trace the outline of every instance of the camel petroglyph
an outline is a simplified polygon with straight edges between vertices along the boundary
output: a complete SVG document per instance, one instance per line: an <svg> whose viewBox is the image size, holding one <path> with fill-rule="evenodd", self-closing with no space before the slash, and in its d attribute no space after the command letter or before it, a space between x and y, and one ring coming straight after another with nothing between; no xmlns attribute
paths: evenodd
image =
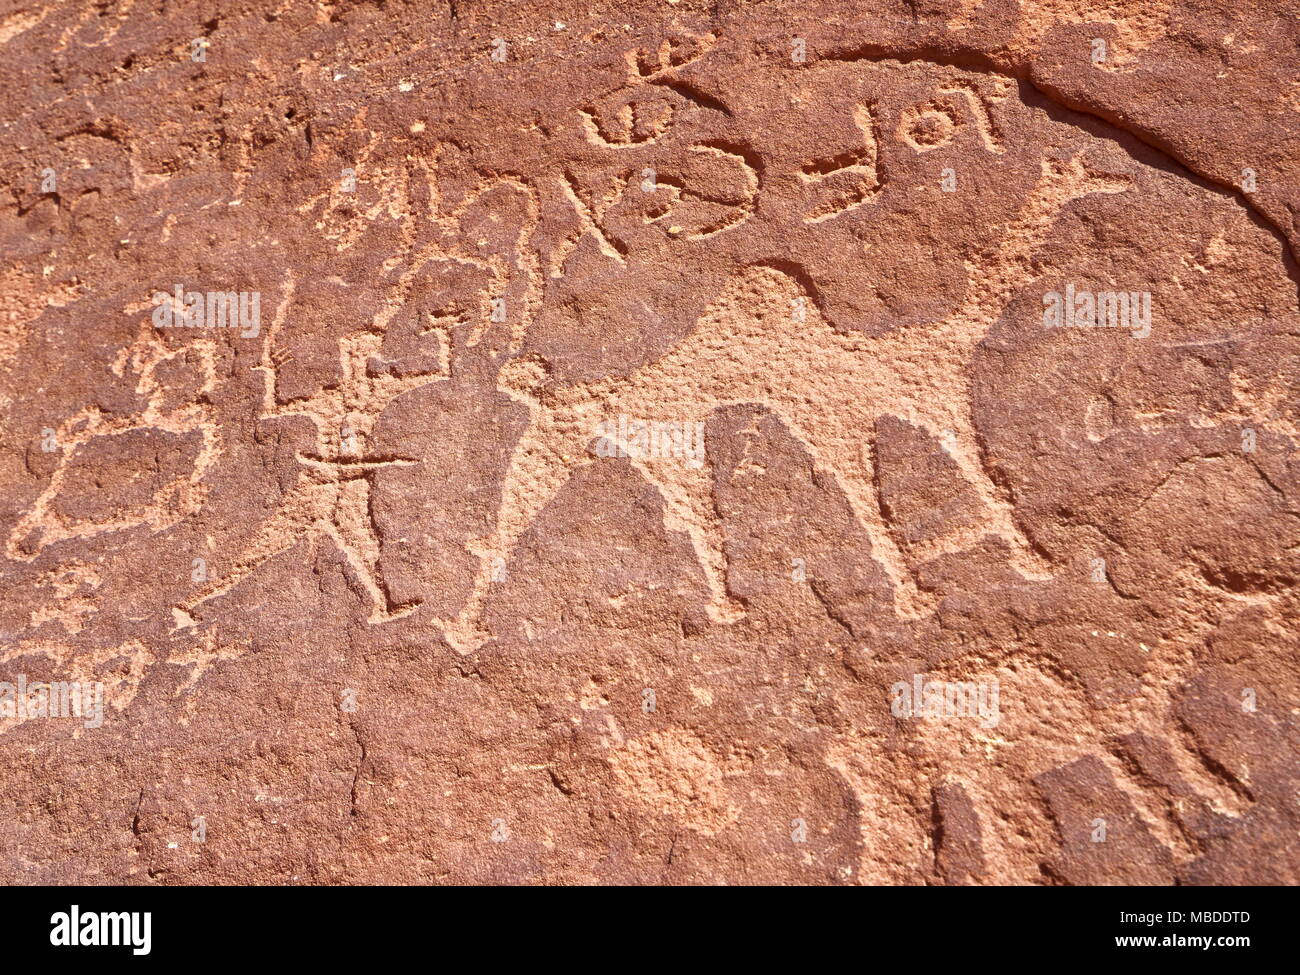
<svg viewBox="0 0 1300 975"><path fill-rule="evenodd" d="M871 337L838 333L822 318L795 280L773 267L752 266L735 275L684 342L632 375L566 387L550 382L544 362L528 356L505 363L497 386L528 410L528 428L513 452L494 533L469 546L481 562L472 592L458 618L444 622L449 642L464 654L490 638L482 617L495 575L531 523L566 483L575 465L595 462L588 449L597 429L612 430L619 415L679 423L703 422L712 411L728 404L759 403L771 410L804 445L818 466L835 476L894 586L895 610L903 618L916 618L932 608L917 587L883 517L873 483L873 462L864 433L881 414L897 415L946 442L961 471L985 502L985 517L977 532L930 543L937 552L951 550L984 535L998 536L1008 544L1014 565L1025 577L1041 577L1043 569L1013 519L1009 501L983 469L971 415L968 368L975 349L1021 288L1034 278L1033 259L1063 207L1087 194L1124 192L1130 178L1097 172L1079 154L1067 160L1045 159L1035 190L997 243L967 262L969 290L955 311L941 321ZM664 496L666 528L687 533L708 583L710 616L719 621L734 621L743 611L727 591L721 527L712 503L712 466L686 464L671 458L648 458L630 450L632 464ZM797 302L807 312L793 314Z"/></svg>

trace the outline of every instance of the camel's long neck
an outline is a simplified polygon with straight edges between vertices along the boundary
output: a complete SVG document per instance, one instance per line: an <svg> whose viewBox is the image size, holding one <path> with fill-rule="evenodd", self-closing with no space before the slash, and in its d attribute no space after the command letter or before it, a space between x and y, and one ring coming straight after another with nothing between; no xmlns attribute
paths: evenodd
<svg viewBox="0 0 1300 975"><path fill-rule="evenodd" d="M932 340L946 347L961 347L968 350L979 343L1025 285L1039 275L1034 260L1063 209L1071 201L1093 193L1120 193L1130 184L1126 178L1095 175L1076 157L1066 162L1044 160L1043 174L1020 212L1006 227L997 243L982 249L966 264L968 283L967 293L956 310L943 320L925 329Z"/></svg>

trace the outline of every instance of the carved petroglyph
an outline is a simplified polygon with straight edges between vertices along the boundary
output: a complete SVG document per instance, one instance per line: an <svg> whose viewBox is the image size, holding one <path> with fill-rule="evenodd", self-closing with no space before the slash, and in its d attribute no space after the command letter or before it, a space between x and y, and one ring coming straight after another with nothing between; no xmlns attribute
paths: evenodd
<svg viewBox="0 0 1300 975"><path fill-rule="evenodd" d="M86 539L147 524L155 533L169 528L199 509L207 489L202 480L220 452L220 434L207 399L215 384L215 345L209 340L196 340L176 349L169 349L147 323L132 346L123 349L112 366L115 376L135 375L135 392L146 399L144 408L136 414L115 417L96 407L85 408L63 422L55 431L54 441L60 456L50 482L15 526L6 542L6 555L21 561L33 561L46 547L68 539ZM58 507L64 496L78 492L94 468L84 470L76 464L83 451L137 432L157 432L184 439L196 434L200 440L189 471L156 488L147 499L100 517L81 517ZM185 390L191 398L179 402L176 381L163 382L158 372L172 364L191 366L193 384Z"/></svg>
<svg viewBox="0 0 1300 975"><path fill-rule="evenodd" d="M490 279L484 295L485 300L479 307L478 326L468 339L472 347L481 339L491 321L496 320L492 313L493 301L505 300L506 292L516 288L518 280L523 279L522 300L512 299L516 306L504 314L510 326L509 350L516 353L521 347L529 324L541 306L543 288L540 262L531 245L531 238L540 220L537 194L533 187L522 180L511 177L496 177L476 190L464 207L454 211L444 218L444 233L450 241L458 238L463 213L489 193L498 191L511 194L523 204L524 215L511 248L513 256L509 257L490 249L483 258ZM461 255L453 248L449 247L432 256L431 260L452 261L467 259L467 255Z"/></svg>
<svg viewBox="0 0 1300 975"><path fill-rule="evenodd" d="M120 713L128 708L138 693L141 681L156 662L156 654L138 639L129 642L88 649L46 641L18 642L0 650L0 667L4 667L3 678L13 684L16 674L24 674L28 684L44 683L46 678L28 674L18 663L25 659L49 661L52 672L49 681L76 683L88 688L98 682L103 684L103 698L100 704ZM34 718L21 713L0 718L0 736ZM84 733L81 721L74 723L74 738Z"/></svg>
<svg viewBox="0 0 1300 975"><path fill-rule="evenodd" d="M870 451L861 434L881 414L893 414L949 442L959 469L984 502L985 516L977 531L931 543L932 554L968 544L975 537L992 534L1008 543L1014 566L1026 576L1039 578L1042 569L1013 519L1009 502L983 469L970 411L967 371L973 351L1019 289L1034 277L1032 259L1063 206L1090 193L1119 193L1129 186L1129 178L1095 172L1080 155L1065 161L1045 159L1039 183L999 245L976 255L967 268L971 287L957 310L940 322L870 338L838 334L811 307L804 323L793 320L791 303L806 295L793 279L771 267L755 266L736 275L682 344L629 377L565 387L550 382L544 362L531 358L513 360L502 371L497 385L529 411L529 427L513 452L495 532L470 546L481 562L473 593L458 619L446 622L448 640L464 653L488 639L481 617L492 582L492 568L508 558L518 539L568 479L574 458L584 458L597 426L620 415L700 423L719 405L760 402L778 415L823 469L837 478L894 586L897 613L913 619L932 609L884 521L874 489ZM709 612L718 622L737 619L743 610L727 592L721 528L712 501L712 469L707 461L698 467L651 458L636 459L633 464L664 496L666 527L689 536L710 590ZM782 366L756 373L750 363Z"/></svg>
<svg viewBox="0 0 1300 975"><path fill-rule="evenodd" d="M981 139L987 149L997 155L1005 152L1004 141L990 111L989 101L1001 101L1006 98L1012 87L1010 79L994 76L988 82L995 92L990 98L986 96L972 83L964 81L950 81L940 85L938 90L942 93L959 95L966 101Z"/></svg>
<svg viewBox="0 0 1300 975"><path fill-rule="evenodd" d="M283 497L275 514L261 525L252 541L230 567L181 608L187 620L202 603L232 590L264 563L302 541L328 537L344 555L371 604L370 622L381 622L411 613L415 606L393 606L388 598L378 569L379 545L370 520L371 475L387 467L414 465L413 459L374 457L366 451L376 421L386 406L403 393L446 378L446 373L422 373L404 377L371 373L370 364L382 342L382 335L364 331L344 337L340 349L341 378L338 383L302 399L279 404L276 393L277 373L273 342L293 295L289 284L263 347L262 369L264 380L262 419L302 416L310 420L316 429L316 450L296 455L301 467L299 483Z"/></svg>
<svg viewBox="0 0 1300 975"><path fill-rule="evenodd" d="M606 235L602 225L605 214L623 195L624 187L616 184L597 201L591 202L584 200L572 176L566 173L559 178L560 188L579 220L580 228L577 234L563 241L552 256L550 276L557 277L562 275L566 262L586 234L591 234L602 254L620 264L625 264L626 260L622 251L615 247ZM625 179L632 178L630 173Z"/></svg>
<svg viewBox="0 0 1300 975"><path fill-rule="evenodd" d="M714 409L732 403L761 402L781 418L822 469L836 477L894 587L896 611L905 619L923 616L933 608L913 579L913 565L991 535L1005 540L1018 571L1035 578L1042 570L1012 518L1009 501L985 472L973 428L965 377L972 351L1032 272L1032 257L1063 205L1090 192L1122 192L1127 179L1095 173L1077 156L1067 162L1045 161L1038 185L998 246L976 255L967 265L971 288L959 307L945 320L872 338L836 333L795 279L769 266L752 266L735 275L684 343L632 376L565 388L551 382L544 363L530 356L506 360L496 386L528 410L529 427L514 451L494 532L468 545L481 564L471 594L457 619L445 621L449 642L464 652L488 638L481 618L495 573L529 525L569 478L573 464L592 462L587 448L599 424L621 415L702 424ZM379 542L369 514L373 475L384 468L417 464L420 458L379 456L369 450L376 422L394 398L450 377L454 341L473 348L495 327L493 308L510 297L508 356L518 353L542 299L543 269L532 239L542 211L536 186L516 176L478 173L456 198L442 176L457 148L445 145L398 160L379 161L376 137L357 155L358 179L372 183L367 205L334 184L302 204L300 212L318 212L317 228L341 250L356 246L373 220L387 217L402 227L400 249L384 266L400 274L371 326L343 337L339 346L340 379L308 397L280 403L276 373L285 353L278 343L295 288L290 278L262 348L263 420L304 416L316 429L314 449L298 453L299 480L233 563L175 612L179 627L191 625L198 607L236 587L265 562L302 541L331 540L343 553L370 605L371 623L401 618L420 604L392 605L382 579ZM948 443L951 455L985 506L981 523L903 550L892 535L874 490L872 448L861 434L882 414L894 414ZM665 526L689 537L710 591L709 612L718 621L736 621L744 610L727 592L721 528L712 503L712 467L668 463L632 452L632 463L665 499ZM758 172L745 157L727 146L701 143L683 147L687 155L736 171L735 192L703 193L669 172L654 180L655 201L640 217L683 239L703 239L737 227L753 213L760 187ZM400 377L373 367L387 329L432 266L463 267L481 275L486 285L468 302L454 295L428 314L420 333L437 337L439 368ZM837 156L809 161L796 175L810 190L804 221L817 224L874 201L880 192L878 110L867 102L853 111L862 146ZM557 277L582 239L590 235L602 255L626 266L629 252L612 228L611 213L638 189L639 172L627 171L591 191L566 171L550 179L579 222L577 230L550 253L547 272ZM972 124L989 153L1005 151L988 103L1006 96L1005 85L988 97L967 81L948 81L931 102L903 116L898 133L919 152L932 147L920 134L928 114L940 118L938 144L960 124ZM712 46L709 39L628 56L630 85L678 88L678 70ZM587 135L613 148L660 139L674 122L671 110L641 118L629 107L615 130L586 112ZM746 375L740 363L782 361L804 378L804 390ZM508 241L488 244L469 224L513 210L521 216ZM673 213L690 202L717 205L724 215L687 229L674 223ZM808 317L796 323L789 310L796 299L807 300ZM421 189L427 189L427 212L420 212Z"/></svg>
<svg viewBox="0 0 1300 975"><path fill-rule="evenodd" d="M718 36L712 32L701 34L687 34L663 39L655 50L636 49L628 52L625 56L628 65L629 79L632 83L662 83L672 78L678 70L706 56L717 44Z"/></svg>
<svg viewBox="0 0 1300 975"><path fill-rule="evenodd" d="M950 144L959 123L957 111L950 101L937 98L917 107L908 109L902 113L897 136L916 152L926 152L941 148Z"/></svg>
<svg viewBox="0 0 1300 975"><path fill-rule="evenodd" d="M628 206L645 211L644 220L662 227L670 236L682 240L703 239L740 226L754 214L760 190L760 176L754 162L730 148L705 143L680 146L687 156L708 157L735 168L734 191L726 195L706 194L691 188L692 179L668 171L668 164L659 163L659 171L627 169L586 190L567 172L559 183L579 222L579 231L561 243L551 258L550 276L557 278L584 235L592 235L602 255L626 267L629 250L610 218ZM969 126L989 153L1005 154L1005 143L992 106L1006 99L1015 86L1010 79L994 75L977 83L964 79L950 79L937 84L933 99L901 111L894 134L902 143L921 153L949 145L960 129ZM877 200L885 184L879 167L881 109L869 101L854 107L853 120L861 135L861 146L832 156L810 159L794 173L810 195L804 221L815 225ZM672 154L670 134L678 122L678 113L657 110L654 132L640 141L629 137L613 143L602 135L592 114L585 110L580 113L590 141L605 148L626 149L657 142ZM613 93L626 101L618 115L629 132L641 104L672 107L641 95L650 84L635 79L632 89ZM695 93L681 96L698 107L726 109ZM707 221L691 214L691 204L722 211ZM648 189L643 177L649 174L653 183L652 202L636 202Z"/></svg>
<svg viewBox="0 0 1300 975"><path fill-rule="evenodd" d="M591 144L608 149L625 149L653 145L671 126L675 113L674 105L665 98L653 100L643 98L617 102L618 107L601 112L594 106L578 110L585 132Z"/></svg>
<svg viewBox="0 0 1300 975"><path fill-rule="evenodd" d="M645 223L656 224L668 235L679 240L702 240L741 225L753 214L759 190L759 174L747 159L732 146L699 141L676 147L684 156L680 172L661 160L651 169L626 169L596 187L582 188L572 172L563 172L557 184L579 221L579 231L561 242L550 257L549 275L558 278L583 237L591 235L603 256L625 266L628 248L611 226L610 215L621 210L639 211ZM726 108L682 79L681 69L705 56L718 42L715 34L667 38L656 49L627 52L628 82L577 113L586 140L597 147L619 151L662 145L677 124L684 108L708 108L726 113ZM703 182L691 174L697 164L719 166L717 176L730 169L727 191L706 192L696 188Z"/></svg>
<svg viewBox="0 0 1300 975"><path fill-rule="evenodd" d="M752 215L759 190L758 174L742 155L716 145L698 144L687 147L690 154L733 171L737 178L733 182L736 191L725 195L704 193L691 189L685 181L672 176L659 176L657 182L660 188L667 191L669 200L655 216L647 218L647 222L663 222L669 235L684 240L702 240L740 226ZM711 219L707 216L687 219L682 212L692 203L704 205L706 210L717 213Z"/></svg>
<svg viewBox="0 0 1300 975"><path fill-rule="evenodd" d="M299 213L309 213L319 208L321 213L315 227L341 251L349 249L357 243L373 221L383 215L400 222L403 238L403 250L410 247L414 232L405 166L386 162L372 165L372 157L381 144L380 136L368 131L369 138L366 144L357 154L352 167L352 181L342 175L296 208ZM358 128L364 125L366 112L362 110L352 124Z"/></svg>
<svg viewBox="0 0 1300 975"><path fill-rule="evenodd" d="M1024 0L1019 6L1019 16L1015 34L1009 45L1010 51L1021 58L1035 56L1049 32L1067 25L1092 25L1102 37L1105 30L1112 38L1107 59L1095 65L1102 70L1131 70L1139 55L1165 37L1175 0L1156 0L1126 8L1104 0ZM984 0L963 0L961 7L948 21L948 27L955 31L968 30L980 20L981 12L1001 16Z"/></svg>
<svg viewBox="0 0 1300 975"><path fill-rule="evenodd" d="M465 347L475 347L501 317L510 336L505 351L517 351L541 299L541 263L530 241L540 215L533 187L515 177L476 175L475 186L458 201L449 200L438 174L447 146L409 166L385 168L395 186L384 199L400 201L395 214L415 231L433 239L404 253L404 270L368 329L344 336L339 346L340 379L310 396L282 403L276 390L283 350L277 345L297 283L291 278L282 287L282 299L265 338L259 366L264 378L262 420L301 416L311 421L316 431L315 449L297 454L301 476L230 568L177 611L178 626L190 625L197 607L235 588L264 563L302 541L331 540L344 555L371 607L368 621L378 623L401 618L418 608L419 602L396 606L389 598L379 566L380 546L371 517L372 477L382 469L417 465L418 458L379 456L369 448L377 420L394 400L408 392L451 378L453 344L463 331ZM428 311L418 334L437 338L439 369L398 376L379 368L385 332L430 268L441 265L463 266L481 274L486 283L482 292L465 302L450 294L437 311ZM482 221L499 222L501 213L513 211L519 216L518 229L503 249L478 239L473 229ZM424 179L429 202L426 213L415 210L411 179ZM360 237L348 224L334 235L346 247Z"/></svg>
<svg viewBox="0 0 1300 975"><path fill-rule="evenodd" d="M987 98L975 84L964 81L948 81L937 86L938 95L922 104L906 109L901 113L897 133L899 139L917 152L924 153L949 145L962 125L966 124L960 105L965 104L975 129L986 150L995 154L1005 153L1004 141L990 111L990 101L1002 101L1009 91L1006 78L995 78L995 96Z"/></svg>
<svg viewBox="0 0 1300 975"><path fill-rule="evenodd" d="M372 324L373 330L381 333L410 296L414 284L431 265L463 266L481 273L487 281L473 303L449 303L442 313L431 317L426 333L434 332L444 339L440 355L448 354L446 328L470 322L475 323L466 344L476 347L493 323L504 320L510 333L509 352L519 351L528 326L541 306L543 286L541 262L531 242L541 217L537 190L528 182L514 175L474 173L475 184L458 202L449 198L441 174L454 147L440 145L430 158L416 157L417 178L423 180L429 200L426 212L412 214L422 230L433 230L433 239L402 258L405 269L384 309ZM474 229L479 223L500 224L505 214L518 226L508 243L485 241Z"/></svg>
<svg viewBox="0 0 1300 975"><path fill-rule="evenodd" d="M804 218L807 223L820 223L874 200L880 192L881 182L878 171L878 142L876 117L872 105L860 105L855 109L854 120L863 137L863 148L843 155L815 161L804 166L799 175L803 181L830 190L831 199L818 203L809 210Z"/></svg>
<svg viewBox="0 0 1300 975"><path fill-rule="evenodd" d="M659 226L667 236L679 240L703 240L738 227L753 215L759 191L759 174L743 155L723 146L702 143L686 146L687 170L693 162L710 167L716 175L729 174L725 187L709 192L694 189L688 176L670 171L626 171L608 181L598 194L587 195L567 173L557 183L580 223L578 231L561 242L550 257L550 277L560 277L567 262L586 234L592 237L603 255L625 267L629 248L613 227L612 214L640 213L642 223Z"/></svg>
<svg viewBox="0 0 1300 975"><path fill-rule="evenodd" d="M42 574L38 580L38 585L50 592L51 602L32 611L29 618L30 627L37 628L48 623L59 625L69 634L76 635L98 611L98 604L94 593L102 584L101 574L93 565L75 560Z"/></svg>
<svg viewBox="0 0 1300 975"><path fill-rule="evenodd" d="M240 659L250 649L246 643L221 644L213 632L207 631L191 646L163 654L138 639L91 648L43 639L19 639L0 651L0 667L5 668L0 678L13 682L16 673L26 673L25 660L47 662L50 668L49 680L57 682L77 682L88 687L97 682L104 684L104 704L111 710L107 717L124 712L136 698L142 681L157 665L164 664L187 669L188 673L175 689L174 696L185 697L185 712L177 718L182 725L188 724L188 713L194 709L195 699L188 693L216 664ZM0 736L32 718L23 716L0 718ZM44 682L47 678L28 674L28 684ZM79 578L87 578L84 566L74 569Z"/></svg>

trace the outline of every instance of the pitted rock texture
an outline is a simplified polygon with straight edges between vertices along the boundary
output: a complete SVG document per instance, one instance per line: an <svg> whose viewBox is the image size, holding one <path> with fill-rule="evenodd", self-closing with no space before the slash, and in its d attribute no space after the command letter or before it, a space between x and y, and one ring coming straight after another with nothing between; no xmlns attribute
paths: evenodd
<svg viewBox="0 0 1300 975"><path fill-rule="evenodd" d="M1198 2L906 2L379 4L250 0L233 5L36 3L0 12L0 173L0 591L0 880L6 883L1289 884L1300 882L1300 305L1300 6ZM102 723L32 706L50 681L104 689ZM187 293L244 293L241 327L185 327Z"/></svg>

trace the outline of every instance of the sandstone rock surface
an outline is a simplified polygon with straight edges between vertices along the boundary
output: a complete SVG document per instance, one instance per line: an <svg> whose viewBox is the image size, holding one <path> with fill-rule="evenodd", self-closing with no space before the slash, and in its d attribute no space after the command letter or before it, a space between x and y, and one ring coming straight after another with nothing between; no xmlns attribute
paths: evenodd
<svg viewBox="0 0 1300 975"><path fill-rule="evenodd" d="M1300 6L1191 1L955 0L948 2L650 2L97 4L51 1L0 12L0 544L0 882L155 884L1294 884L1300 881L1300 79ZM36 705L53 682L102 691L102 722ZM233 296L221 328L208 293Z"/></svg>

